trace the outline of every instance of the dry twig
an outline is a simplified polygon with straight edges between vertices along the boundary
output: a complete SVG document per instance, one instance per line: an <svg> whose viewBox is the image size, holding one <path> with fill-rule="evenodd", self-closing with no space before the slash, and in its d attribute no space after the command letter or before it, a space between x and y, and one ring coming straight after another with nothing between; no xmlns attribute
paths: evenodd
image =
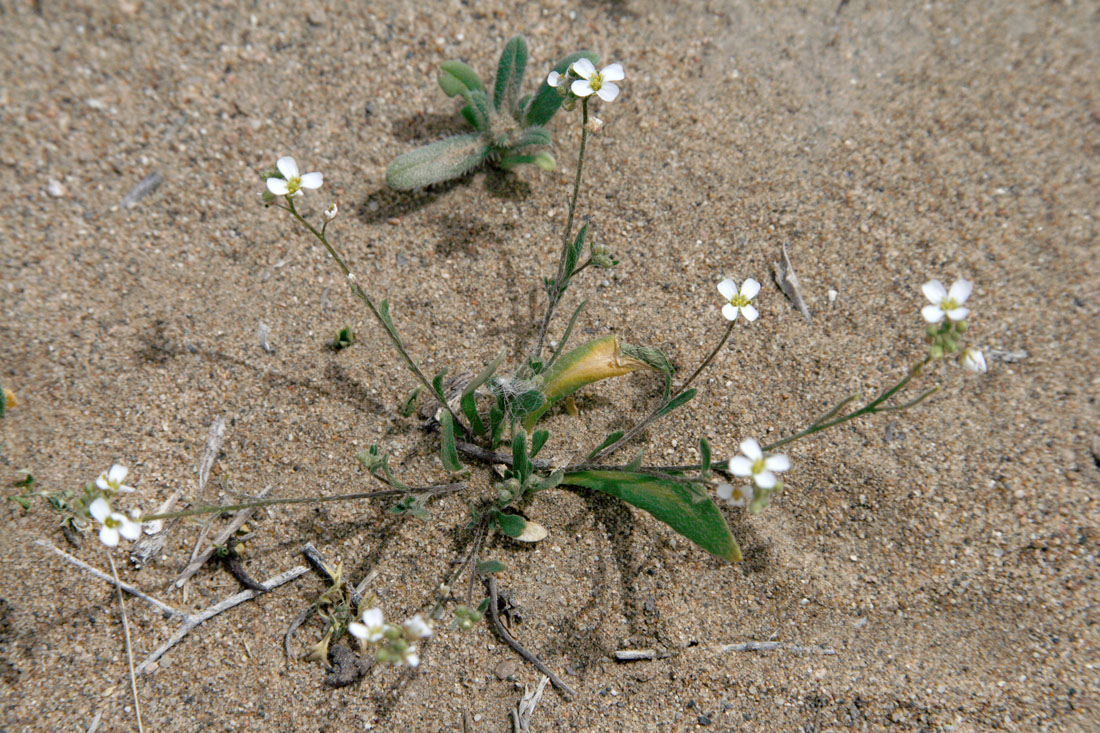
<svg viewBox="0 0 1100 733"><path fill-rule="evenodd" d="M224 545L228 540L248 519L257 507L250 507L238 511L228 526L216 536L209 547L195 555L192 560L179 575L174 582L175 587L181 587L209 560L217 545ZM263 498L273 487L269 485L258 494L256 498Z"/></svg>
<svg viewBox="0 0 1100 733"><path fill-rule="evenodd" d="M521 645L511 634L501 622L498 607L498 591L495 577L485 577L490 596L489 610L493 623L498 635L515 651L522 657L550 679L553 684L570 700L577 694L563 681L540 659Z"/></svg>

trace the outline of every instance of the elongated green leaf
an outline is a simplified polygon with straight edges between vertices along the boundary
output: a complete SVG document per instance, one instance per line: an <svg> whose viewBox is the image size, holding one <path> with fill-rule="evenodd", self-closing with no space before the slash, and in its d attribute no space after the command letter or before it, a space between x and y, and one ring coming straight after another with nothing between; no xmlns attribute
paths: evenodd
<svg viewBox="0 0 1100 733"><path fill-rule="evenodd" d="M447 96L452 97L461 94L463 90L484 90L483 84L477 73L465 63L455 60L449 60L441 64L438 76L438 83Z"/></svg>
<svg viewBox="0 0 1100 733"><path fill-rule="evenodd" d="M740 550L722 514L711 500L693 501L693 492L686 483L640 473L595 470L566 473L563 483L600 491L616 497L647 512L702 548L720 558L734 562L742 560Z"/></svg>
<svg viewBox="0 0 1100 733"><path fill-rule="evenodd" d="M463 391L463 395L472 394L490 379L506 356L506 352L501 352L496 359L485 367L477 376L466 385Z"/></svg>
<svg viewBox="0 0 1100 733"><path fill-rule="evenodd" d="M496 521L502 532L510 537L517 538L521 536L526 528L527 523L525 519L517 515L503 513L498 511L495 515Z"/></svg>
<svg viewBox="0 0 1100 733"><path fill-rule="evenodd" d="M552 155L544 150L535 154L507 154L502 157L497 164L502 170L510 170L520 165L533 165L545 171L553 171L556 166L556 161Z"/></svg>
<svg viewBox="0 0 1100 733"><path fill-rule="evenodd" d="M526 433L522 430L518 430L513 438L512 453L513 460L512 469L513 474L518 478L521 484L524 484L530 472L530 465L528 457L527 448Z"/></svg>
<svg viewBox="0 0 1100 733"><path fill-rule="evenodd" d="M490 560L478 563L477 569L480 574L484 575L488 575L503 572L507 567L501 562L497 560Z"/></svg>
<svg viewBox="0 0 1100 733"><path fill-rule="evenodd" d="M461 110L462 117L473 127L482 133L487 131L486 121L480 117L473 106L466 104Z"/></svg>
<svg viewBox="0 0 1100 733"><path fill-rule="evenodd" d="M489 429L490 435L490 443L493 448L499 443L504 424L504 411L499 403L491 406L489 415L490 423Z"/></svg>
<svg viewBox="0 0 1100 733"><path fill-rule="evenodd" d="M708 441L704 438L700 438L700 451L701 463L700 478L704 479L704 480L708 478L711 461L711 449Z"/></svg>
<svg viewBox="0 0 1100 733"><path fill-rule="evenodd" d="M527 63L528 51L525 39L521 36L517 35L507 42L502 52L499 62L495 81L493 102L495 109L499 111L503 108L510 113L515 108Z"/></svg>
<svg viewBox="0 0 1100 733"><path fill-rule="evenodd" d="M696 395L696 389L692 388L687 390L671 400L655 412L654 419L656 419L664 416L691 400Z"/></svg>
<svg viewBox="0 0 1100 733"><path fill-rule="evenodd" d="M529 458L535 458L548 439L550 433L546 430L538 430L533 433L531 448L529 452Z"/></svg>
<svg viewBox="0 0 1100 733"><path fill-rule="evenodd" d="M449 411L443 410L440 417L441 429L441 458L444 468L451 473L460 473L464 468L458 457L455 442L453 420Z"/></svg>
<svg viewBox="0 0 1100 733"><path fill-rule="evenodd" d="M587 457L590 460L601 451L621 439L625 433L621 430L617 430L607 436L601 444L594 449Z"/></svg>
<svg viewBox="0 0 1100 733"><path fill-rule="evenodd" d="M581 252L583 251L584 241L588 231L588 223L586 222L579 231L573 243L567 251L566 266L564 270L567 280L571 277L579 259Z"/></svg>
<svg viewBox="0 0 1100 733"><path fill-rule="evenodd" d="M409 417L416 408L419 396L423 388L418 386L409 393L402 405L399 411L403 417Z"/></svg>
<svg viewBox="0 0 1100 733"><path fill-rule="evenodd" d="M564 472L561 468L553 472L542 481L537 487L536 491L542 491L548 489L555 488L563 482L564 478Z"/></svg>
<svg viewBox="0 0 1100 733"><path fill-rule="evenodd" d="M667 400L670 390L672 377L675 370L668 358L659 348L637 346L621 343L622 354L643 362L663 375L665 380L664 389L664 395Z"/></svg>
<svg viewBox="0 0 1100 733"><path fill-rule="evenodd" d="M529 147L551 145L552 139L549 131L541 127L529 127L524 130L518 140L509 147L509 150L517 152Z"/></svg>
<svg viewBox="0 0 1100 733"><path fill-rule="evenodd" d="M476 404L476 400L474 394L470 393L462 393L460 404L462 410L470 424L472 429L476 435L483 435L486 431L485 427L478 414Z"/></svg>
<svg viewBox="0 0 1100 733"><path fill-rule="evenodd" d="M526 125L544 125L548 123L561 106L563 98L556 89L549 86L544 78L536 93L526 107ZM556 63L552 69L560 74L564 74L569 65L582 58L587 58L594 64L598 64L600 56L590 51L582 51L566 55Z"/></svg>
<svg viewBox="0 0 1100 733"><path fill-rule="evenodd" d="M478 133L470 133L444 139L401 155L391 163L386 173L386 184L396 190L410 190L459 177L483 163L490 150Z"/></svg>
<svg viewBox="0 0 1100 733"><path fill-rule="evenodd" d="M491 103L486 92L479 90L463 90L462 95L471 109L476 118L474 125L479 131L486 131L490 129L491 111Z"/></svg>
<svg viewBox="0 0 1100 733"><path fill-rule="evenodd" d="M440 400L440 402L445 404L447 400L443 388L443 380L448 370L444 369L433 377L432 383L433 391L435 392L435 396Z"/></svg>

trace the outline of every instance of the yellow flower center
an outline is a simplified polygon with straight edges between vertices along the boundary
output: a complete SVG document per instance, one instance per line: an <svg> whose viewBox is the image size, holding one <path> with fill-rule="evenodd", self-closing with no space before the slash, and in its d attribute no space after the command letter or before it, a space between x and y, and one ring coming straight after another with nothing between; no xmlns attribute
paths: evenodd
<svg viewBox="0 0 1100 733"><path fill-rule="evenodd" d="M947 312L957 309L959 305L954 298L947 297L939 303L939 306L942 311Z"/></svg>
<svg viewBox="0 0 1100 733"><path fill-rule="evenodd" d="M105 527L114 529L122 526L122 522L110 515L105 518L103 523Z"/></svg>
<svg viewBox="0 0 1100 733"><path fill-rule="evenodd" d="M603 80L602 76L598 71L592 75L588 81L590 86L593 91L599 91L603 84Z"/></svg>
<svg viewBox="0 0 1100 733"><path fill-rule="evenodd" d="M740 294L735 294L729 301L730 304L738 308L746 306L750 304L750 299Z"/></svg>
<svg viewBox="0 0 1100 733"><path fill-rule="evenodd" d="M765 461L763 457L754 461L751 468L753 475L758 474L765 470Z"/></svg>
<svg viewBox="0 0 1100 733"><path fill-rule="evenodd" d="M301 178L296 176L286 180L288 190L288 194L293 194L299 190L301 186Z"/></svg>

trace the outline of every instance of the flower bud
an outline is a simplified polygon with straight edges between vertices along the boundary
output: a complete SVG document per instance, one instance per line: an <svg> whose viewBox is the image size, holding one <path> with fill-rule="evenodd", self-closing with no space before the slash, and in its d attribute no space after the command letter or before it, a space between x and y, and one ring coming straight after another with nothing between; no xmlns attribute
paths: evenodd
<svg viewBox="0 0 1100 733"><path fill-rule="evenodd" d="M330 221L336 218L338 211L337 203L333 203L325 210L324 214L325 218Z"/></svg>
<svg viewBox="0 0 1100 733"><path fill-rule="evenodd" d="M589 132L595 134L599 132L605 124L599 117L591 117L588 121L586 125Z"/></svg>
<svg viewBox="0 0 1100 733"><path fill-rule="evenodd" d="M981 350L973 347L967 347L963 352L960 362L962 367L968 371L975 373L987 373L987 365L983 354Z"/></svg>

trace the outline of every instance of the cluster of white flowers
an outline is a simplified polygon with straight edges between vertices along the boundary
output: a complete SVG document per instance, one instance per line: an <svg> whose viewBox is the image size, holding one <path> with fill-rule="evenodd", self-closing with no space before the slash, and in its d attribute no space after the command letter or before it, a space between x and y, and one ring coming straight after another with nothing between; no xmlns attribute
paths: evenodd
<svg viewBox="0 0 1100 733"><path fill-rule="evenodd" d="M740 443L741 454L730 459L728 469L731 474L740 477L751 478L753 482L741 487L735 487L729 483L722 483L717 488L717 494L731 506L744 507L750 504L753 500L756 489L771 491L777 487L779 480L775 474L789 470L790 462L786 455L780 454L765 455L760 445L755 439L749 438Z"/></svg>
<svg viewBox="0 0 1100 733"><path fill-rule="evenodd" d="M130 516L114 510L111 503L115 495L122 493L133 493L134 489L124 483L128 474L128 468L120 464L115 464L96 479L95 486L100 492L87 506L88 515L100 525L99 538L107 547L116 547L122 538L133 541L140 537L142 530L142 516L139 510L132 510ZM144 528L146 533L153 534L161 529L162 523L158 521L146 522Z"/></svg>
<svg viewBox="0 0 1100 733"><path fill-rule="evenodd" d="M922 317L930 324L940 323L946 317L949 326L953 327L959 333L965 332L965 321L971 310L963 305L972 293L974 285L965 279L959 278L947 289L939 280L933 279L923 284L921 290L930 303L921 310ZM973 346L964 348L960 357L960 364L965 370L975 373L985 373L987 369L986 361L981 350Z"/></svg>
<svg viewBox="0 0 1100 733"><path fill-rule="evenodd" d="M348 632L359 640L364 649L368 644L376 646L376 657L379 661L417 667L419 663L419 654L415 643L432 635L433 631L430 623L417 613L399 625L385 622L383 612L380 608L372 607L363 611L360 622L352 622L348 624Z"/></svg>
<svg viewBox="0 0 1100 733"><path fill-rule="evenodd" d="M620 87L613 82L625 80L625 74L622 65L617 63L611 64L598 71L589 59L581 58L572 64L564 75L552 70L547 77L547 83L550 87L557 88L569 81L568 92L578 98L585 98L594 94L606 102L611 102L619 95Z"/></svg>

